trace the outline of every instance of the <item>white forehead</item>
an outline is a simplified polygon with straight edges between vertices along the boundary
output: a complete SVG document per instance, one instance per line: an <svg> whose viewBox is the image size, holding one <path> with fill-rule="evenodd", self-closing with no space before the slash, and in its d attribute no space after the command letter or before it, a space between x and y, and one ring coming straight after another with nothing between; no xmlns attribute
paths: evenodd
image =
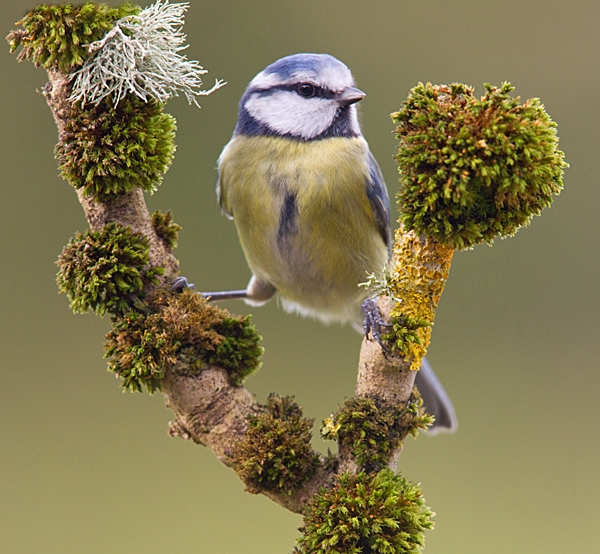
<svg viewBox="0 0 600 554"><path fill-rule="evenodd" d="M303 82L310 82L327 88L333 91L339 91L354 85L354 80L348 67L332 56L324 54L298 54L279 59L256 76L250 83L249 88L256 89L267 89L274 86Z"/></svg>

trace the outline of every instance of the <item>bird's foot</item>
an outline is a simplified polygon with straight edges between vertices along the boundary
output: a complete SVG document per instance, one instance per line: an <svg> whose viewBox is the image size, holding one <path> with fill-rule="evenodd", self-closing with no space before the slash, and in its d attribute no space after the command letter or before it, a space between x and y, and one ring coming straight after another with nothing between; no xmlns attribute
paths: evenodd
<svg viewBox="0 0 600 554"><path fill-rule="evenodd" d="M203 292L199 293L202 297L211 302L232 299L245 298L249 297L246 290L236 290L234 291L212 292ZM186 277L180 276L173 283L170 290L174 292L182 292L187 289L195 290L195 286L193 283L189 283Z"/></svg>
<svg viewBox="0 0 600 554"><path fill-rule="evenodd" d="M371 333L372 338L377 341L384 351L385 352L390 352L389 346L384 343L381 336L381 328L391 329L393 325L384 321L383 319L375 298L366 298L360 308L364 315L363 326L364 334L368 337Z"/></svg>
<svg viewBox="0 0 600 554"><path fill-rule="evenodd" d="M181 276L174 280L170 290L173 292L182 292L187 289L195 290L195 286L193 283L189 283L186 277Z"/></svg>

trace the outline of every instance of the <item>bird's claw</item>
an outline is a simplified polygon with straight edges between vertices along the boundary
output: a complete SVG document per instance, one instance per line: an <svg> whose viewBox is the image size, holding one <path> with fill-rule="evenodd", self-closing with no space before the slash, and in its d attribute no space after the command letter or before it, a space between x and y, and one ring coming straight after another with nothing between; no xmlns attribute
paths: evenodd
<svg viewBox="0 0 600 554"><path fill-rule="evenodd" d="M363 322L363 329L366 337L370 333L373 339L376 340L385 352L390 352L389 346L384 343L381 337L380 327L388 328L388 329L393 327L393 325L384 321L382 318L377 302L374 298L366 298L361 306L361 310L365 316Z"/></svg>
<svg viewBox="0 0 600 554"><path fill-rule="evenodd" d="M173 292L182 292L187 289L195 290L195 285L189 282L186 277L182 276L176 278L172 285L170 290Z"/></svg>

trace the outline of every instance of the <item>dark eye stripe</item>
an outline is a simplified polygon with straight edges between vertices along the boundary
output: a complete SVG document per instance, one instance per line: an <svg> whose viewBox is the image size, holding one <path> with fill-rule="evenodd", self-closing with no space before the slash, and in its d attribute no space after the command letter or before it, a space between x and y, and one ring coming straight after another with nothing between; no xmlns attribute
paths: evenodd
<svg viewBox="0 0 600 554"><path fill-rule="evenodd" d="M278 91L287 91L296 93L304 97L320 98L331 99L335 96L333 92L327 88L321 87L312 83L297 83L293 84L289 84L272 86L267 89L256 89L249 92L255 93L257 92L263 95L270 95ZM314 93L310 96L303 96L299 91L299 87L304 85L311 85L314 89Z"/></svg>

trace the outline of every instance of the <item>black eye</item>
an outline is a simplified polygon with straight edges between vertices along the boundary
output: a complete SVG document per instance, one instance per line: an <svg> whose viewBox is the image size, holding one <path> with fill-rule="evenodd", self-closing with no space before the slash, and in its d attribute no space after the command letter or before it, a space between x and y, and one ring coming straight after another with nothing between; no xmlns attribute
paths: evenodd
<svg viewBox="0 0 600 554"><path fill-rule="evenodd" d="M302 96L302 97L309 98L315 95L315 86L309 83L302 83L298 85L297 90L298 94Z"/></svg>

